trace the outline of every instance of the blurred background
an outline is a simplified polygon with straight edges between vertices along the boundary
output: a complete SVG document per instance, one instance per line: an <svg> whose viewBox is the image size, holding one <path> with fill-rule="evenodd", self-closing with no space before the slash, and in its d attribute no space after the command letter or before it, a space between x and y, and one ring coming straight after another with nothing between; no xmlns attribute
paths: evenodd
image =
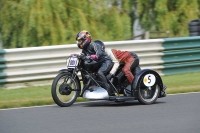
<svg viewBox="0 0 200 133"><path fill-rule="evenodd" d="M92 35L93 39L99 39L103 41L114 41L138 39L150 38L181 37L189 36L188 24L191 20L198 19L200 16L199 7L200 9L200 0L0 0L0 44L2 49L15 48L30 47L54 45L65 44L74 44L76 35L79 31L84 29L89 31Z"/></svg>

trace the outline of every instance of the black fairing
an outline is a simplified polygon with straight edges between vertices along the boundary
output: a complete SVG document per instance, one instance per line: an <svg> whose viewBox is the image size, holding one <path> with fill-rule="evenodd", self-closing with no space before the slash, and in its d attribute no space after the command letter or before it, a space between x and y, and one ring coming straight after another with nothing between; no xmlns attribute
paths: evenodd
<svg viewBox="0 0 200 133"><path fill-rule="evenodd" d="M163 88L163 84L162 80L160 76L156 71L149 69L144 69L142 70L136 74L133 82L132 85L131 84L133 94L138 94L136 92L138 91L139 81L142 80L143 76L145 76L147 74L151 74L155 75L156 79L156 82L159 86L162 92ZM138 97L136 96L134 95L134 97Z"/></svg>

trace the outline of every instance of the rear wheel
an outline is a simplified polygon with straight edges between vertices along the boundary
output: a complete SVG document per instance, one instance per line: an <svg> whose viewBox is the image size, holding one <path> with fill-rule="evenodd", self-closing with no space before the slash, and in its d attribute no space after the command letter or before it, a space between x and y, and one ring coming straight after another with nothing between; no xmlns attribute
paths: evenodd
<svg viewBox="0 0 200 133"><path fill-rule="evenodd" d="M71 73L59 73L55 78L52 84L52 90L51 88L52 97L54 101L58 106L65 107L71 106L76 100L80 93L80 85L78 80L73 78Z"/></svg>
<svg viewBox="0 0 200 133"><path fill-rule="evenodd" d="M143 104L148 105L154 103L157 99L160 93L160 89L159 85L155 82L152 86L148 86L144 84L145 76L143 80L143 78L139 81L138 96L138 101Z"/></svg>

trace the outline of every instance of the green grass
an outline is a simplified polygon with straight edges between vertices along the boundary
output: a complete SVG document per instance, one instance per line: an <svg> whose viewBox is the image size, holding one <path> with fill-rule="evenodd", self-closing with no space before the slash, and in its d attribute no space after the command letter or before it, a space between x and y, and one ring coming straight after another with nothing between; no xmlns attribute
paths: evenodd
<svg viewBox="0 0 200 133"><path fill-rule="evenodd" d="M2 88L0 90L0 109L5 108L24 107L31 106L44 105L55 104L52 99L51 94L51 86L37 86L39 87L34 87L22 88L16 89L6 90ZM169 94L177 93L194 92L200 92L200 72L198 73L192 73L182 74L176 75L162 76L163 83L167 86L167 88L166 92ZM87 101L87 100L82 98L78 98L76 102L83 101Z"/></svg>
<svg viewBox="0 0 200 133"><path fill-rule="evenodd" d="M12 89L7 90L3 89L0 89L0 109L5 108L22 107L33 106L44 105L55 104L51 96L51 86L38 86L36 87L30 87L26 88ZM77 101L77 102L82 101L87 101L87 100L82 98L78 98Z"/></svg>
<svg viewBox="0 0 200 133"><path fill-rule="evenodd" d="M166 92L169 94L177 93L194 92L200 92L200 72L196 73L194 73L180 74L176 75L162 76L163 83L167 86L167 88Z"/></svg>

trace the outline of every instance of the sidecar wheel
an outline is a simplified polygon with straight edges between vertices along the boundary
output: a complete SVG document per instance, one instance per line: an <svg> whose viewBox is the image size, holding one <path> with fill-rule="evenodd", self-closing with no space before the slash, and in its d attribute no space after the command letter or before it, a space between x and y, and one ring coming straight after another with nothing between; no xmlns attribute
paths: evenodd
<svg viewBox="0 0 200 133"><path fill-rule="evenodd" d="M153 85L155 86L148 87L144 85L142 85L139 87L138 94L138 101L143 104L148 105L154 103L158 98L160 92L160 88L158 84Z"/></svg>
<svg viewBox="0 0 200 133"><path fill-rule="evenodd" d="M80 93L80 91L77 91L81 88L79 84L78 85L78 81L75 77L75 79L72 78L72 74L70 73L60 73L55 77L53 81L51 90L52 96L53 99L56 104L61 107L67 107L72 105L76 100Z"/></svg>

